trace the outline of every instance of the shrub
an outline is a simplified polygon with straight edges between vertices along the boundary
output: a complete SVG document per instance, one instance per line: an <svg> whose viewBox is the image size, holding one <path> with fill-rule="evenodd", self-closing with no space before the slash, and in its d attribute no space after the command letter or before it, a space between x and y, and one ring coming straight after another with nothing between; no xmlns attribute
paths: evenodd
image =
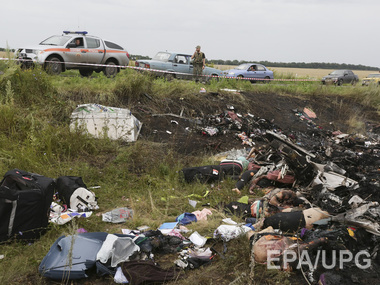
<svg viewBox="0 0 380 285"><path fill-rule="evenodd" d="M5 73L0 78L0 92L1 98L7 97L11 91L13 93L13 97L16 103L21 106L46 105L47 101L52 101L55 90L51 84L49 76L39 68L37 67L33 69L23 70L18 67L14 66L7 69Z"/></svg>
<svg viewBox="0 0 380 285"><path fill-rule="evenodd" d="M152 77L133 70L128 70L116 78L116 84L113 90L114 93L117 97L118 101L129 106L137 102L143 98L144 94L148 94L151 92L152 82Z"/></svg>

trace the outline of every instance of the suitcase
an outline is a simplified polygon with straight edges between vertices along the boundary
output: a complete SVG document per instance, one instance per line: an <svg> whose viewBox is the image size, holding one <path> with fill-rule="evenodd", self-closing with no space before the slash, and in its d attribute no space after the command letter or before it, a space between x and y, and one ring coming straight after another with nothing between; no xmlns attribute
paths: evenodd
<svg viewBox="0 0 380 285"><path fill-rule="evenodd" d="M197 180L202 183L204 183L216 181L220 179L221 178L220 171L220 166L218 165L209 165L205 166L195 167L186 168L182 169L183 177L185 181L189 183Z"/></svg>
<svg viewBox="0 0 380 285"><path fill-rule="evenodd" d="M52 202L55 188L55 180L38 174L28 172L21 170L15 169L7 172L0 184L0 241L5 241L12 237L30 242L40 237L46 230L48 225L50 210L50 206Z"/></svg>

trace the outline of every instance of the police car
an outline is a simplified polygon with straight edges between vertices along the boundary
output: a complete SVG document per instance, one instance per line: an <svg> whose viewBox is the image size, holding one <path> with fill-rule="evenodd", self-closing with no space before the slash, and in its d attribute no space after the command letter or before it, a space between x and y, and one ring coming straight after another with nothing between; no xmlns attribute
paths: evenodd
<svg viewBox="0 0 380 285"><path fill-rule="evenodd" d="M125 68L129 63L129 54L124 48L113 42L89 35L86 31L63 31L63 35L55 35L48 38L36 46L24 47L17 50L16 55L22 67L30 67L36 64L41 65L48 73L57 75L66 70L73 69L78 69L82 76L90 76L94 71L97 72L103 71L107 77L115 76L120 70L120 68Z"/></svg>

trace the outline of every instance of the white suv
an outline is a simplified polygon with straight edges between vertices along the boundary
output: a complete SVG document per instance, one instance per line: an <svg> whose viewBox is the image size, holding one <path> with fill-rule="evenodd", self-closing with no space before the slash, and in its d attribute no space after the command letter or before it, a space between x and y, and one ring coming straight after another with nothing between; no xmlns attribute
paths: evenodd
<svg viewBox="0 0 380 285"><path fill-rule="evenodd" d="M94 71L97 72L103 71L107 77L115 76L120 70L120 68L125 68L129 63L129 55L126 50L113 42L93 36L87 35L87 32L79 32L64 31L62 35L58 35L52 36L43 41L38 46L32 47L18 48L16 55L22 67L30 67L35 64L40 64L51 74L57 75L66 70L73 69L78 69L82 76L90 76Z"/></svg>

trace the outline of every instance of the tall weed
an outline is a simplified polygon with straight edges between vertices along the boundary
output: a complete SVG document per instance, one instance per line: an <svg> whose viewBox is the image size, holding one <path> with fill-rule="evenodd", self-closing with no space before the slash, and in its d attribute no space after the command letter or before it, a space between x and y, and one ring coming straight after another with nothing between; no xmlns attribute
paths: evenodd
<svg viewBox="0 0 380 285"><path fill-rule="evenodd" d="M19 106L32 106L37 105L42 106L46 105L47 101L51 102L54 98L55 91L51 83L51 79L47 74L37 67L33 69L25 70L15 66L9 68L0 78L0 91L1 97L8 96L11 86L14 100Z"/></svg>

